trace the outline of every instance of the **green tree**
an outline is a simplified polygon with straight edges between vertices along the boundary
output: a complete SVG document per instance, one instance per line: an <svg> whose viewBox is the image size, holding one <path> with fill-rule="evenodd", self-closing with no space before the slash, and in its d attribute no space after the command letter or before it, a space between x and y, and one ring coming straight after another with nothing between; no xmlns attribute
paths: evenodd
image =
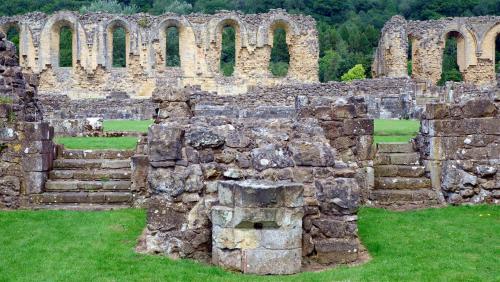
<svg viewBox="0 0 500 282"><path fill-rule="evenodd" d="M80 13L103 12L114 14L133 14L139 11L138 7L133 4L131 5L125 5L115 0L96 0L88 5L80 7Z"/></svg>
<svg viewBox="0 0 500 282"><path fill-rule="evenodd" d="M149 13L156 14L172 13L181 14L188 14L192 12L193 8L192 4L183 1L173 0L155 0L152 7Z"/></svg>
<svg viewBox="0 0 500 282"><path fill-rule="evenodd" d="M362 64L357 64L346 73L342 75L341 80L345 82L346 82L354 80L364 79L366 78L365 71L365 70Z"/></svg>

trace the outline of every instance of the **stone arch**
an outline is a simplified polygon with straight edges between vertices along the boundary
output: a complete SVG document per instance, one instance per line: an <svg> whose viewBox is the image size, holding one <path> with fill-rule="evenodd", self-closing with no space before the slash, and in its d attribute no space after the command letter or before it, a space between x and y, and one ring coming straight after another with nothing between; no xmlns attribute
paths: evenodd
<svg viewBox="0 0 500 282"><path fill-rule="evenodd" d="M288 50L289 60L288 64L288 68L290 68L291 60L292 62L291 56L292 52L290 50L293 44L292 43L292 35L293 31L290 22L286 20L281 19L277 19L272 22L269 27L267 36L268 38L268 44L271 48L270 47L270 52L268 64L268 70L270 70L271 59L271 55L274 44L274 35L277 29L283 29L285 32L285 37L286 43Z"/></svg>
<svg viewBox="0 0 500 282"><path fill-rule="evenodd" d="M500 33L500 21L492 25L490 29L486 32L484 37L482 41L481 52L481 57L492 61L494 66L495 60L495 41L497 37Z"/></svg>
<svg viewBox="0 0 500 282"><path fill-rule="evenodd" d="M186 41L185 37L187 36L186 31L186 23L181 22L181 19L175 18L167 18L162 21L158 26L158 33L160 45L160 48L163 60L161 63L163 66L167 58L167 30L172 27L177 28L179 39L179 49L180 65L182 68L183 61L183 57L182 53L187 49L194 48L194 46L185 46Z"/></svg>
<svg viewBox="0 0 500 282"><path fill-rule="evenodd" d="M60 37L59 32L62 27L68 27L72 32L72 64L74 68L79 61L83 66L86 63L84 54L82 54L84 48L86 48L86 40L87 36L86 32L80 24L79 24L77 16L71 12L65 12L67 11L57 13L51 16L44 25L42 30L40 39L41 67L44 68L48 65L55 67L59 67L59 45Z"/></svg>
<svg viewBox="0 0 500 282"><path fill-rule="evenodd" d="M461 26L457 26L453 25L444 29L444 30L441 34L439 42L440 48L442 53L445 47L446 41L451 34L455 33L460 35L457 39L457 62L462 73L468 68L468 66L477 64L476 54L477 48L477 40L473 32L467 28Z"/></svg>
<svg viewBox="0 0 500 282"><path fill-rule="evenodd" d="M129 24L123 18L118 17L113 19L106 23L105 30L106 37L106 42L105 46L106 50L105 55L106 53L106 66L108 69L113 67L113 34L117 28L123 28L125 32L125 61L127 67L129 63L129 55L131 51L131 40L130 36L131 32L131 28Z"/></svg>
<svg viewBox="0 0 500 282"><path fill-rule="evenodd" d="M289 57L289 63L287 75L288 76L295 74L298 68L300 63L297 58L297 54L301 53L300 47L294 44L294 37L300 34L300 30L295 24L295 23L286 17L282 16L278 16L271 19L268 25L264 25L258 32L258 45L265 46L265 45L269 46L269 55L267 69L270 75L269 65L271 58L271 52L273 44L274 37L274 33L276 29L281 28L285 30L286 36L286 43L288 47Z"/></svg>
<svg viewBox="0 0 500 282"><path fill-rule="evenodd" d="M300 29L295 22L291 20L287 17L283 15L284 16L276 16L271 19L268 24L264 24L263 26L260 26L257 35L257 46L262 47L266 45L272 46L273 36L274 29L281 27L286 31L287 35L287 43L292 37L300 34Z"/></svg>
<svg viewBox="0 0 500 282"><path fill-rule="evenodd" d="M234 15L227 15L218 20L216 19L212 20L209 24L210 36L210 43L213 48L214 52L212 57L214 69L216 73L221 73L220 64L222 52L222 39L223 29L228 26L232 27L235 31L235 63L234 67L233 76L239 74L241 67L239 66L241 63L240 57L241 49L248 47L248 35L246 27L242 21L238 16Z"/></svg>

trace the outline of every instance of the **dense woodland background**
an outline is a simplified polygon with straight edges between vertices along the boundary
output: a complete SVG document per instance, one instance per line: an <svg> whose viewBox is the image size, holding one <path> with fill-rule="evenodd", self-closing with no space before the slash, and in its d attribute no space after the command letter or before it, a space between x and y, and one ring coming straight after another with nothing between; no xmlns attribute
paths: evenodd
<svg viewBox="0 0 500 282"><path fill-rule="evenodd" d="M437 19L443 17L492 15L500 15L500 0L183 0L127 0L123 1L51 0L7 0L0 2L0 15L13 15L36 11L50 13L61 10L94 11L103 11L128 14L138 12L147 12L153 14L160 14L167 12L186 14L193 12L213 13L218 10L239 10L246 13L256 13L265 12L273 8L282 8L291 13L301 13L313 16L318 23L320 46L320 81L341 80L342 75L358 64L362 65L367 77L370 77L372 57L383 25L391 16L399 14L408 19L417 20ZM275 46L272 51L270 69L276 75L286 75L289 58L284 31L278 30L275 34ZM462 80L456 62L456 42L451 37L447 44L443 66L443 74L441 83L448 80ZM224 29L223 38L223 48L221 63L221 71L228 76L232 73L234 62L234 30L229 27ZM114 67L125 66L124 53L124 30L116 30L114 37ZM62 30L60 66L71 66L71 30ZM179 66L177 35L175 30L169 32L167 66ZM497 39L497 73L500 69L500 35ZM14 41L18 40L16 31L9 31L9 38ZM411 69L411 58L409 58L409 72Z"/></svg>

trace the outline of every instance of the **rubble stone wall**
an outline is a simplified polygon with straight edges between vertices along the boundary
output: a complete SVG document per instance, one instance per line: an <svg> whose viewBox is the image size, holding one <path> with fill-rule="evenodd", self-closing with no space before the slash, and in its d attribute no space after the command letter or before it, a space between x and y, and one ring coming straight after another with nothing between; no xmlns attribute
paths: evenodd
<svg viewBox="0 0 500 282"><path fill-rule="evenodd" d="M292 81L303 82L318 82L318 61L319 51L317 33L314 19L309 16L287 14L283 9L261 14L244 14L232 11L222 11L213 15L196 14L184 15L168 14L153 16L147 14L121 15L101 13L79 14L75 12L63 11L50 15L37 12L18 16L0 17L0 30L5 32L12 27L18 28L20 35L20 63L24 71L40 75L40 92L45 93L65 94L72 98L104 98L106 91L125 91L134 98L149 97L157 84L168 84L173 87L182 87L188 85L199 85L202 89L222 93L243 93L250 85L271 85L287 83ZM290 55L290 64L287 76L283 78L274 77L269 70L270 55L273 44L273 33L276 28L285 28ZM222 28L230 25L236 29L236 62L234 74L230 77L224 77L221 73L219 64L221 54ZM62 27L70 28L73 35L73 63L71 68L59 66L59 33ZM176 27L179 33L180 67L166 67L166 30L170 27ZM117 28L124 28L126 33L126 68L113 67L112 41L113 33Z"/></svg>
<svg viewBox="0 0 500 282"><path fill-rule="evenodd" d="M433 185L442 191L446 201L451 204L470 203L499 203L500 191L500 109L499 100L483 99L478 99L458 104L434 104L428 105L423 117L421 132L417 139L420 147L422 156L431 170Z"/></svg>
<svg viewBox="0 0 500 282"><path fill-rule="evenodd" d="M36 96L36 77L23 74L17 62L16 50L14 44L5 40L5 35L0 31L0 209L8 208L13 209L24 205L28 195L42 192L48 173L51 168L55 150L52 142L53 130L48 123L42 121L42 116L39 103Z"/></svg>
<svg viewBox="0 0 500 282"><path fill-rule="evenodd" d="M412 77L418 80L427 81L434 84L438 82L441 76L442 68L443 52L447 38L453 36L457 38L457 61L465 82L482 86L496 85L495 62L495 41L500 31L500 17L495 16L444 18L439 20L419 21L408 21L400 16L394 16L383 28L372 69L374 77L408 77L407 65L409 46L412 46Z"/></svg>
<svg viewBox="0 0 500 282"><path fill-rule="evenodd" d="M148 212L148 223L143 239L143 249L149 252L163 253L173 257L184 257L206 260L210 259L212 249L210 211L218 202L219 181L249 179L298 182L303 185L304 208L303 212L302 257L305 266L326 265L336 263L347 263L359 260L361 248L357 233L356 215L363 183L357 180L368 161L373 130L373 120L367 118L367 109L362 99L337 99L333 97L313 97L288 95L284 92L271 92L233 97L223 97L200 91L173 91L166 89L155 92L155 98L160 104L157 121L150 129L148 138L149 164L148 182L151 195Z"/></svg>

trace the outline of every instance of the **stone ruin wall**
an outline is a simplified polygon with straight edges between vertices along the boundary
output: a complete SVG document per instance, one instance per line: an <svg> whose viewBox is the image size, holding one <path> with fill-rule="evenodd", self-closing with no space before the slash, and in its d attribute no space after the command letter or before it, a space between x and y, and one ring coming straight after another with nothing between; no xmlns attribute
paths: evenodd
<svg viewBox="0 0 500 282"><path fill-rule="evenodd" d="M242 253L238 249L259 244L259 231L255 231L255 235L240 239L232 236L230 231L223 228L226 241L213 240L211 210L220 200L221 180L241 181L245 179L296 182L303 185L304 210L292 217L303 217L302 232L290 232L279 238L292 242L299 236L303 238L301 246L288 246L293 251L298 247L305 267L313 268L338 263L349 263L362 260L362 247L358 239L356 221L365 170L365 166L369 166L374 120L367 118L367 109L362 99L351 98L313 97L289 95L285 92L270 92L234 97L223 97L200 91L173 91L169 89L158 89L154 96L159 103L157 123L150 128L148 139L149 164L148 181L151 197L148 213L148 225L142 237L141 251L166 254L172 257L185 257L213 261L227 268L240 269Z"/></svg>
<svg viewBox="0 0 500 282"><path fill-rule="evenodd" d="M441 191L447 203L451 204L472 203L500 203L500 98L494 99L479 99L468 101L464 103L452 103L432 104L428 105L422 119L421 132L416 140L422 157L430 171L435 188Z"/></svg>
<svg viewBox="0 0 500 282"><path fill-rule="evenodd" d="M480 86L489 86L496 85L495 60L495 40L500 31L500 16L446 18L438 20L420 21L408 21L400 16L395 16L386 23L383 29L372 67L374 77L408 77L407 62L408 58L407 54L411 40L412 51L412 78L434 84L438 82L441 76L442 70L443 51L445 47L446 39L453 33L457 33L457 60L459 69L463 76L464 82Z"/></svg>
<svg viewBox="0 0 500 282"><path fill-rule="evenodd" d="M55 148L52 140L54 132L47 122L42 121L43 117L40 108L40 104L37 98L37 80L35 76L28 74L23 74L18 64L15 45L5 39L5 35L0 32L0 156L0 209L8 208L13 209L25 206L29 194L41 192L48 175L55 152Z"/></svg>
<svg viewBox="0 0 500 282"><path fill-rule="evenodd" d="M166 14L159 16L152 16L147 14L117 15L103 13L79 14L75 12L63 11L50 15L36 13L0 18L0 30L5 32L11 27L17 27L20 32L20 63L24 71L40 75L40 92L44 94L64 94L72 98L103 98L111 91L125 91L133 98L148 98L157 84L168 84L174 87L197 85L207 91L216 91L221 94L245 93L252 85L273 85L294 82L317 82L319 49L315 21L309 16L287 14L284 10L272 10L268 13L249 15L236 12L222 11L213 15L194 14L186 15ZM287 76L283 78L274 77L268 69L275 28L285 28L290 55L290 64ZM224 26L233 26L236 32L236 62L234 74L230 77L224 77L219 70L219 62L221 51L222 30ZM112 68L112 32L119 27L126 29L126 68ZM73 33L73 68L59 67L59 32L62 27L69 27ZM166 67L166 31L168 27L177 27L179 32L180 67Z"/></svg>

